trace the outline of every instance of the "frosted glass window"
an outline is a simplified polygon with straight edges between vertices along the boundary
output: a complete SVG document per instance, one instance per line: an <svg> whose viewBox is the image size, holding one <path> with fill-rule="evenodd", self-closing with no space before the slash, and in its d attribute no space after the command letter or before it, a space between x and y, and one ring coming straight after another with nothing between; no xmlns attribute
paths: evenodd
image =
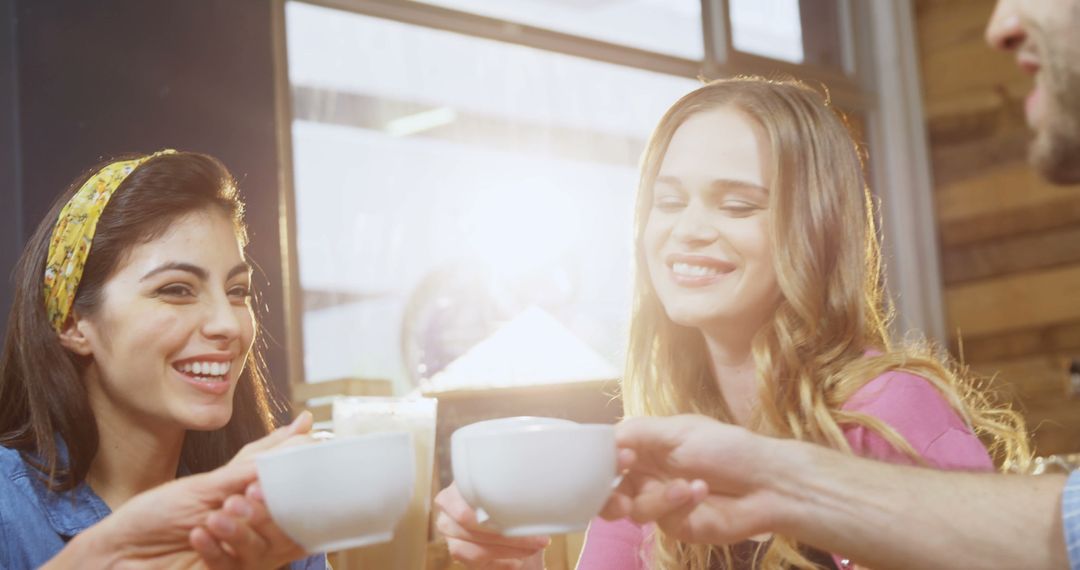
<svg viewBox="0 0 1080 570"><path fill-rule="evenodd" d="M391 379L398 393L407 392L460 360L456 382L475 379L470 370L503 370L501 381L545 383L578 374L617 377L621 372L631 285L632 211L639 159L649 133L671 102L698 85L696 81L291 1L285 6L289 76L292 91L297 261L303 300L304 371L308 382L350 377ZM486 354L521 354L524 349L557 351L532 360L528 370L478 361ZM560 365L541 371L544 360Z"/></svg>
<svg viewBox="0 0 1080 570"><path fill-rule="evenodd" d="M843 67L842 15L839 0L728 0L733 47L738 51L797 64L808 64L839 69Z"/></svg>

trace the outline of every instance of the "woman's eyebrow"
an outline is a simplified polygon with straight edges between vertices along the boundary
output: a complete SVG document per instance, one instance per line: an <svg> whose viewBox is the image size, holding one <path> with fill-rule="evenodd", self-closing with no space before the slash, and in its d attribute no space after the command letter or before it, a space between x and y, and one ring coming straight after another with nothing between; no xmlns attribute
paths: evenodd
<svg viewBox="0 0 1080 570"><path fill-rule="evenodd" d="M181 262L166 262L151 270L142 277L139 281L144 281L157 274L166 271L175 270L184 271L192 274L200 280L204 281L208 279L209 274L207 270L201 267L189 263Z"/></svg>
<svg viewBox="0 0 1080 570"><path fill-rule="evenodd" d="M722 178L713 180L709 186L714 190L722 191L739 190L747 190L760 193L767 196L769 192L767 188L759 184L743 180Z"/></svg>
<svg viewBox="0 0 1080 570"><path fill-rule="evenodd" d="M232 279L235 276L241 274L248 274L252 272L252 268L250 264L243 260L231 269L229 271L226 276L226 280Z"/></svg>
<svg viewBox="0 0 1080 570"><path fill-rule="evenodd" d="M206 269L190 263L182 262L166 262L151 270L142 277L139 281L144 281L155 275L165 271L175 270L187 272L193 275L201 281L206 281L209 277L209 273ZM239 274L249 273L253 270L247 262L240 262L228 271L226 275L226 281Z"/></svg>

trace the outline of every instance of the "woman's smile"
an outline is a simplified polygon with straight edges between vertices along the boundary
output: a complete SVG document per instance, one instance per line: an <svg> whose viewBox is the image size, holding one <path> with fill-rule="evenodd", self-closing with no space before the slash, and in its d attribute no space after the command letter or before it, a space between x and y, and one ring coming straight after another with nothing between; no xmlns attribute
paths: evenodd
<svg viewBox="0 0 1080 570"><path fill-rule="evenodd" d="M669 254L666 259L667 264L669 268L672 281L679 286L692 288L705 287L717 283L735 271L736 267L733 263L720 259L703 255L685 254Z"/></svg>

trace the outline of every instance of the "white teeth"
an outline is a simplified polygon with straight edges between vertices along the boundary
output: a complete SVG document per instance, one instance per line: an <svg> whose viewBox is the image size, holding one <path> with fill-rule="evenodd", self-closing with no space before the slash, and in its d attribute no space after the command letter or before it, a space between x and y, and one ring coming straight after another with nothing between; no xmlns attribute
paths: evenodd
<svg viewBox="0 0 1080 570"><path fill-rule="evenodd" d="M196 380L205 381L217 380L221 377L227 374L231 367L231 363L227 362L190 362L182 364L178 368L180 371L195 376Z"/></svg>
<svg viewBox="0 0 1080 570"><path fill-rule="evenodd" d="M720 275L720 271L716 268L689 264L684 262L677 262L672 265L673 272L678 275L695 277Z"/></svg>

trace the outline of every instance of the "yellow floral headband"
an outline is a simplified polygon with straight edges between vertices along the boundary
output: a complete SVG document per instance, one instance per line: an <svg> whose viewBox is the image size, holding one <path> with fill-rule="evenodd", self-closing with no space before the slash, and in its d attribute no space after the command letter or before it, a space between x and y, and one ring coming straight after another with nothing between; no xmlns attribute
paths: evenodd
<svg viewBox="0 0 1080 570"><path fill-rule="evenodd" d="M174 154L175 150L164 150L148 156L110 163L88 179L71 198L61 211L51 236L44 277L45 291L45 306L48 319L56 331L61 331L70 311L92 243L98 221L115 190L137 167L152 158L166 154Z"/></svg>

